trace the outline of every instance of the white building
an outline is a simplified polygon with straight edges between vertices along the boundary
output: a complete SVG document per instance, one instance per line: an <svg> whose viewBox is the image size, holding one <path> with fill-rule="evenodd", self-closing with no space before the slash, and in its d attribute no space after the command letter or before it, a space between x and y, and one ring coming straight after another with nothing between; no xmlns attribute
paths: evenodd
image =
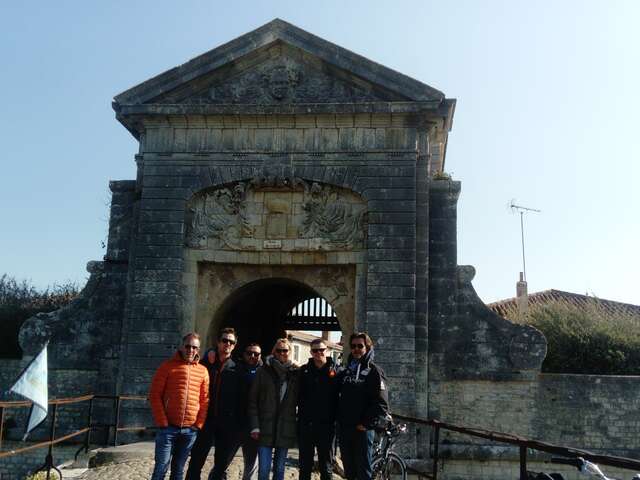
<svg viewBox="0 0 640 480"><path fill-rule="evenodd" d="M313 332L309 332L294 330L287 331L287 338L291 341L293 350L291 358L296 363L301 365L307 363L308 359L311 358L311 342L316 339L322 338L326 345L328 350L326 354L327 356L332 358L338 364L340 363L342 355L342 344L329 341L329 332L323 332L322 336L313 335Z"/></svg>

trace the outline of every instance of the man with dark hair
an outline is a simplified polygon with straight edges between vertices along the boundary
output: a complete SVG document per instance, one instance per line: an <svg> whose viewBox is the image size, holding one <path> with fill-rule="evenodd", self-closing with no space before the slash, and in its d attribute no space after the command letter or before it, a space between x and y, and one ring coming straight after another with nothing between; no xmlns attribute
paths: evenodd
<svg viewBox="0 0 640 480"><path fill-rule="evenodd" d="M331 480L333 463L332 448L335 432L334 426L335 422L338 397L338 385L335 366L332 358L326 356L327 346L324 340L316 339L311 342L310 348L312 357L305 366L301 367L300 371L298 405L299 459L299 480L311 480L315 449L317 451L321 480Z"/></svg>
<svg viewBox="0 0 640 480"><path fill-rule="evenodd" d="M231 356L237 342L237 337L234 328L224 328L220 332L215 353L211 361L206 354L202 362L207 368L210 378L210 386L209 395L211 399L208 410L207 420L202 430L199 434L191 452L191 458L186 478L188 480L200 480L201 472L212 445L215 442L214 466L209 475L209 480L224 480L229 466L241 443L241 423L243 415L241 401L247 390L243 383L243 378Z"/></svg>
<svg viewBox="0 0 640 480"><path fill-rule="evenodd" d="M387 382L383 370L373 362L374 353L372 340L367 333L359 332L351 335L349 344L351 352L347 360L346 367L340 374L340 396L338 410L339 440L345 475L348 480L372 480L372 450L375 432L374 428L384 423L389 411L388 402Z"/></svg>
<svg viewBox="0 0 640 480"><path fill-rule="evenodd" d="M155 444L155 464L151 480L163 480L171 463L170 479L182 479L184 466L199 429L203 427L207 413L209 400L209 375L207 369L198 363L199 358L200 338L197 333L193 332L184 336L178 352L169 360L162 363L154 375L151 385L149 396L154 422L159 429L156 434Z"/></svg>
<svg viewBox="0 0 640 480"><path fill-rule="evenodd" d="M249 343L244 349L241 362L239 362L240 371L244 381L244 386L246 389L241 398L242 404L241 410L242 414L241 420L242 434L242 451L244 463L244 467L242 480L257 480L257 465L258 443L250 434L250 429L248 415L248 393L255 378L258 370L262 365L261 354L261 346L257 343Z"/></svg>

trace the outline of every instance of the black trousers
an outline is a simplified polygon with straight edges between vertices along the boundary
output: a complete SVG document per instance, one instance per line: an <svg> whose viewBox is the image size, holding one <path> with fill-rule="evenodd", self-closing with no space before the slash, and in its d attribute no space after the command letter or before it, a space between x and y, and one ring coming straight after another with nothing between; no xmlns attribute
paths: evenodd
<svg viewBox="0 0 640 480"><path fill-rule="evenodd" d="M201 473L207 457L213 444L215 443L214 460L214 466L208 477L209 480L226 480L227 476L227 470L241 444L241 436L239 432L221 428L205 423L204 427L199 433L195 443L191 451L191 457L188 469L186 475L186 480L201 480Z"/></svg>
<svg viewBox="0 0 640 480"><path fill-rule="evenodd" d="M310 480L314 462L314 454L317 450L321 480L331 480L333 467L333 452L332 448L335 435L335 429L333 424L326 424L302 423L299 424L299 480Z"/></svg>
<svg viewBox="0 0 640 480"><path fill-rule="evenodd" d="M371 480L372 476L372 452L375 433L373 430L357 431L354 425L340 425L339 437L340 449L346 480Z"/></svg>

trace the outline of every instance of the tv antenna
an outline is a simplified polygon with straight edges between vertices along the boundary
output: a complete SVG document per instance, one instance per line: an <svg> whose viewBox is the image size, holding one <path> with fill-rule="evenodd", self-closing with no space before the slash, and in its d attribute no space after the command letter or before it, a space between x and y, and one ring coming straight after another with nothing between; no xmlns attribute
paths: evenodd
<svg viewBox="0 0 640 480"><path fill-rule="evenodd" d="M523 279L526 283L526 268L525 251L524 228L524 213L532 212L535 213L540 213L540 210L519 205L515 204L515 199L511 199L510 206L512 212L516 212L520 214L521 236L522 255L523 271Z"/></svg>

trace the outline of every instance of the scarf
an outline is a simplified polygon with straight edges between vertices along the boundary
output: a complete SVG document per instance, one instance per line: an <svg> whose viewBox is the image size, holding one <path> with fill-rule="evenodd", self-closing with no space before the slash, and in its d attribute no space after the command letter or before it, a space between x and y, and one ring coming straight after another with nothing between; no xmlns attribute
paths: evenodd
<svg viewBox="0 0 640 480"><path fill-rule="evenodd" d="M289 370L292 365L292 361L287 361L286 363L282 363L271 355L268 359L268 364L272 367L277 376L278 380L279 392L279 398L281 402L284 398L287 389L288 383L288 376Z"/></svg>

